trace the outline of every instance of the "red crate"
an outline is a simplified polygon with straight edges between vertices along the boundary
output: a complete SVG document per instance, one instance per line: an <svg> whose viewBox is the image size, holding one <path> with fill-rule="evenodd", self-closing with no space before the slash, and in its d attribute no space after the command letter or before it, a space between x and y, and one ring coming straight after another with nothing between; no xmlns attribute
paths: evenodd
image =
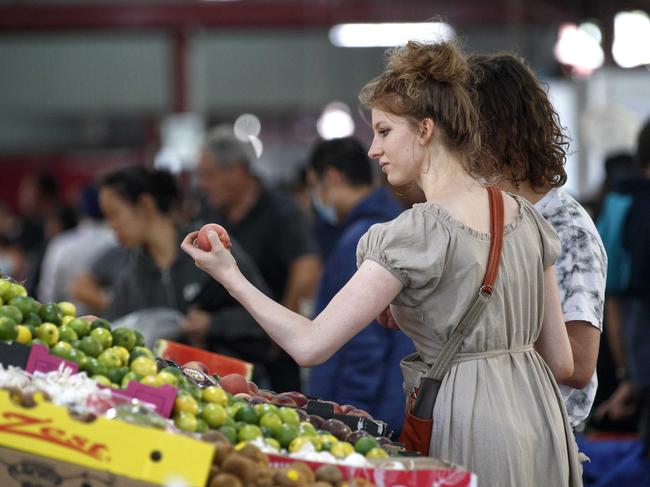
<svg viewBox="0 0 650 487"><path fill-rule="evenodd" d="M174 361L181 365L191 361L199 361L207 366L209 374L223 376L233 373L239 374L250 380L252 376L253 366L251 363L245 361L195 348L168 340L161 339L156 341L154 348L154 352L157 356Z"/></svg>

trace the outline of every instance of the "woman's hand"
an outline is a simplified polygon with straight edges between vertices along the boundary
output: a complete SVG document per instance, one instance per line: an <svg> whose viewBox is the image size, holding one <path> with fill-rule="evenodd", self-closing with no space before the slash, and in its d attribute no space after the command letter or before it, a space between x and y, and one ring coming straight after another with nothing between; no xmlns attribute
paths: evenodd
<svg viewBox="0 0 650 487"><path fill-rule="evenodd" d="M191 257L194 259L196 266L208 273L216 280L228 289L241 275L235 260L230 252L226 249L215 231L209 230L207 234L208 239L212 247L210 251L204 251L194 245L198 235L198 231L192 232L186 236L181 244L181 248Z"/></svg>

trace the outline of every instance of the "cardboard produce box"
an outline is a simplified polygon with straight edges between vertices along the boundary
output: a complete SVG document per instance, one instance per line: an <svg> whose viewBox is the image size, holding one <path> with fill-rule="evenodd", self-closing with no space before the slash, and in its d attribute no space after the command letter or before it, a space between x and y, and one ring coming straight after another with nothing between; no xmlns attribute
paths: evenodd
<svg viewBox="0 0 650 487"><path fill-rule="evenodd" d="M21 452L71 464L89 470L111 474L160 486L173 479L181 479L190 486L203 487L207 480L214 450L213 445L181 435L170 433L153 428L138 426L118 420L110 420L100 417L89 423L81 422L70 417L66 408L44 401L31 408L25 408L14 403L6 390L0 390L0 446Z"/></svg>
<svg viewBox="0 0 650 487"><path fill-rule="evenodd" d="M99 487L151 487L155 484L139 481L107 472L96 471L85 467L51 459L21 451L0 447L0 486L5 487Z"/></svg>

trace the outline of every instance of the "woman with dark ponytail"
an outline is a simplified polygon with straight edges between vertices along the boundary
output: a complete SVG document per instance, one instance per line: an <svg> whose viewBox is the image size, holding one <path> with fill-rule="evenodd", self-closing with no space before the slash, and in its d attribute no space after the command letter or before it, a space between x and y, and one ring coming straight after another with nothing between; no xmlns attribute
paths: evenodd
<svg viewBox="0 0 650 487"><path fill-rule="evenodd" d="M112 301L103 316L113 320L133 312L149 308L169 308L177 310L186 316L181 328L185 337L191 344L238 356L246 355L246 347L236 345L241 337L246 337L249 350L254 349L256 340L266 344L265 335L246 310L229 295L222 286L216 285L203 273L197 270L192 260L177 248L185 232L175 218L181 195L175 179L170 173L141 166L129 166L107 175L101 182L99 198L102 210L122 246L130 250L128 263L115 287ZM235 242L232 253L244 262L243 271L265 289L265 284L254 264ZM219 335L218 350L212 341Z"/></svg>
<svg viewBox="0 0 650 487"><path fill-rule="evenodd" d="M477 473L479 485L499 487L581 486L580 468L570 426L554 377L569 377L573 370L570 345L562 318L553 265L560 252L559 239L551 227L525 200L482 185L493 178L496 170L477 158L480 148L479 120L465 57L451 43L425 44L410 41L406 46L389 51L387 69L361 90L360 101L372 111L373 142L368 155L376 159L391 185L417 184L424 192L427 202L415 205L391 222L373 225L357 244L358 271L313 321L296 314L267 298L245 279L232 255L221 245L215 233L209 234L213 249L208 253L194 247L195 231L186 237L181 247L207 272L239 300L278 344L303 366L321 363L389 307L396 324L413 340L418 354L402 361L406 390L413 393L427 371L440 363L439 392L428 413L433 419L430 441L423 448L431 455L464 466ZM472 327L459 331L457 325L472 321ZM449 343L461 346L449 354Z"/></svg>

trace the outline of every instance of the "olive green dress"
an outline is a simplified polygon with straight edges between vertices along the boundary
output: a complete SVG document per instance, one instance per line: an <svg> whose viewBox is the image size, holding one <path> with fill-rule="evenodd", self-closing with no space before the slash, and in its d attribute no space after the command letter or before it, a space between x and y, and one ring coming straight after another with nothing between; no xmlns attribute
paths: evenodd
<svg viewBox="0 0 650 487"><path fill-rule="evenodd" d="M433 412L434 423L429 455L466 467L477 474L479 486L507 487L582 486L580 463L576 446L559 390L549 368L533 347L541 329L544 295L543 271L554 263L560 252L560 242L553 228L523 198L517 198L520 210L517 219L505 226L502 256L493 296L471 334L467 337L443 382ZM393 221L372 226L360 241L357 250L357 263L369 259L382 265L402 282L403 288L391 305L391 311L402 329L414 342L417 351L424 362L431 365L453 330L476 296L485 272L491 235L478 232L457 221L440 207L430 203L415 205ZM406 389L413 386L405 382Z"/></svg>

